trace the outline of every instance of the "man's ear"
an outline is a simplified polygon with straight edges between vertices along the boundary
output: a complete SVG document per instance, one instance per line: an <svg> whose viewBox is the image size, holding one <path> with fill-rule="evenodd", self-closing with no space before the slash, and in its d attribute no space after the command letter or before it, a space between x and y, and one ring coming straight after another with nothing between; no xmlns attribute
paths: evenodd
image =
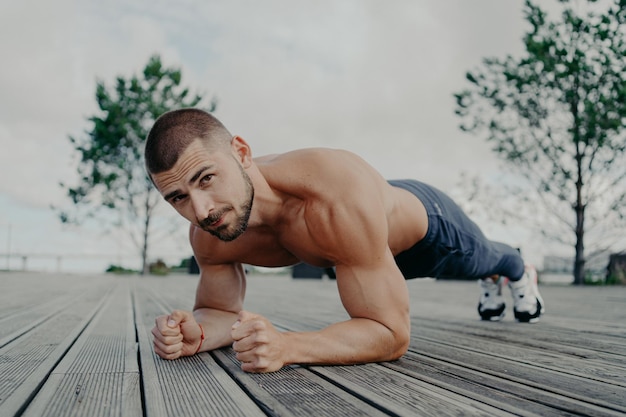
<svg viewBox="0 0 626 417"><path fill-rule="evenodd" d="M252 163L252 153L250 147L244 139L239 136L234 136L231 141L231 148L235 157L242 165L244 169L249 167Z"/></svg>

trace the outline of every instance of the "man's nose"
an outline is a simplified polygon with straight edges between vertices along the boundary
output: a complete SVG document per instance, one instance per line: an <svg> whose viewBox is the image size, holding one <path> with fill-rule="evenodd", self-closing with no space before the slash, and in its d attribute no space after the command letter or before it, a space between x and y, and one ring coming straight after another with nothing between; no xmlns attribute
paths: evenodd
<svg viewBox="0 0 626 417"><path fill-rule="evenodd" d="M192 204L195 216L197 221L200 222L208 217L210 213L214 208L213 201L205 196L195 196L195 198L192 197Z"/></svg>

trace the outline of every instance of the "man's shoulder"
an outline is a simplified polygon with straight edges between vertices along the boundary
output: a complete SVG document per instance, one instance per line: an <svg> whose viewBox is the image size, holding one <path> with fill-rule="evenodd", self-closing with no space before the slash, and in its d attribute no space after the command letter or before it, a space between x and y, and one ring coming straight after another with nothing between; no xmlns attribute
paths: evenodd
<svg viewBox="0 0 626 417"><path fill-rule="evenodd" d="M328 148L317 147L313 148L304 148L290 151L283 153L266 155L253 158L258 165L265 167L272 167L276 166L280 167L286 165L291 166L289 168L304 169L311 164L320 164L331 163L335 160L357 158L356 154L348 150Z"/></svg>
<svg viewBox="0 0 626 417"><path fill-rule="evenodd" d="M335 191L341 194L352 188L360 181L365 181L364 175L379 176L374 168L356 154L347 150L326 148L306 148L270 156L255 161L271 187L288 193L300 196L315 195L321 192L326 195L331 194Z"/></svg>

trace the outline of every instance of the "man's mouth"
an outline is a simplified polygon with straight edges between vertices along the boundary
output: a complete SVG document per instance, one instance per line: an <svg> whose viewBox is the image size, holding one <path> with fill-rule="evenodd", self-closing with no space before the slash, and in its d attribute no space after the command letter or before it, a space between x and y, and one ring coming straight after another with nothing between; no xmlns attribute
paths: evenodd
<svg viewBox="0 0 626 417"><path fill-rule="evenodd" d="M220 217L215 221L209 224L210 227L216 227L220 225L223 221L223 217Z"/></svg>
<svg viewBox="0 0 626 417"><path fill-rule="evenodd" d="M225 211L218 213L217 212L217 216L212 216L208 217L201 221L199 225L203 230L208 231L210 230L208 229L215 229L223 224L224 222Z"/></svg>

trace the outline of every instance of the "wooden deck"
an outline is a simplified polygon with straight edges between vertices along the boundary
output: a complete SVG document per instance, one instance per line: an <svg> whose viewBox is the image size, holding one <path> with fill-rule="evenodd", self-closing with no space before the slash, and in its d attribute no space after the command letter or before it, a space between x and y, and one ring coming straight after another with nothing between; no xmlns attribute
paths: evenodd
<svg viewBox="0 0 626 417"><path fill-rule="evenodd" d="M416 280L408 282L412 303L412 335L410 351L400 361L345 367L289 367L272 374L243 374L230 348L173 361L162 360L153 354L150 331L156 316L175 308L190 308L197 279L187 276L141 278L14 273L0 273L0 416L124 416L302 416L541 415L625 416L626 412L626 287L541 286L548 313L540 323L532 325L515 323L511 314L500 323L479 322L476 315L477 283ZM332 280L294 280L285 276L249 276L246 309L266 315L282 330L312 330L346 318Z"/></svg>

